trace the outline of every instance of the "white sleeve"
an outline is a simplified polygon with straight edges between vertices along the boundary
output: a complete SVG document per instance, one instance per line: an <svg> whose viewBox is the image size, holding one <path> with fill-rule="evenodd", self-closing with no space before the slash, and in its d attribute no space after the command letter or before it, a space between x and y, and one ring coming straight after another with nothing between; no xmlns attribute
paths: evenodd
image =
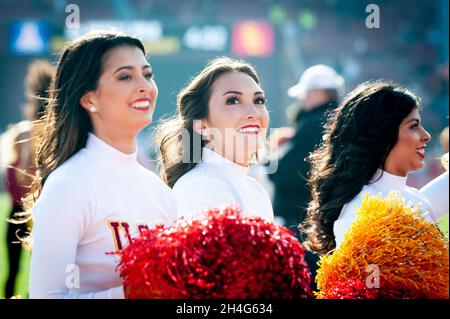
<svg viewBox="0 0 450 319"><path fill-rule="evenodd" d="M88 197L87 192L78 180L67 178L53 179L50 175L38 200L32 210L33 220L32 239L33 239L30 270L29 287L30 298L123 298L123 287L116 287L111 289L83 294L74 293L68 288L76 283L74 268L75 264L78 244L88 226L91 206Z"/></svg>
<svg viewBox="0 0 450 319"><path fill-rule="evenodd" d="M220 208L230 204L237 204L237 198L236 200L226 185L218 180L214 180L209 178L200 178L194 181L191 181L182 185L175 185L174 191L177 202L178 217L187 216L199 215L208 207Z"/></svg>
<svg viewBox="0 0 450 319"><path fill-rule="evenodd" d="M446 172L431 181L419 190L421 194L426 197L431 206L433 213L433 221L438 222L441 217L449 214L449 181L448 172Z"/></svg>
<svg viewBox="0 0 450 319"><path fill-rule="evenodd" d="M346 233L349 229L353 221L353 219L346 218L342 218L335 221L333 227L334 237L335 235L336 248L340 246L342 243L344 239Z"/></svg>

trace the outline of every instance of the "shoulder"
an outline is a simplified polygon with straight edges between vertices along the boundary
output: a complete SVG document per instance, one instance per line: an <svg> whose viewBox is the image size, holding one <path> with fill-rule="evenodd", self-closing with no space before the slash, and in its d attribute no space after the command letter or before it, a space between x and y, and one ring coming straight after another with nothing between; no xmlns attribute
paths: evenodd
<svg viewBox="0 0 450 319"><path fill-rule="evenodd" d="M207 204L214 206L221 206L227 203L236 201L232 191L221 175L205 171L194 169L182 176L175 184L173 188L173 191L178 202L184 205L187 203L196 207L196 209Z"/></svg>
<svg viewBox="0 0 450 319"><path fill-rule="evenodd" d="M50 174L44 184L44 188L57 188L63 186L71 188L80 187L86 182L85 179L86 178L84 165L82 163L82 158L79 153L77 153Z"/></svg>
<svg viewBox="0 0 450 319"><path fill-rule="evenodd" d="M178 180L174 186L173 189L178 205L179 216L184 215L188 215L197 213L209 206L212 207L221 207L232 203L236 203L236 199L226 182L217 175L201 174L195 171L187 173Z"/></svg>
<svg viewBox="0 0 450 319"><path fill-rule="evenodd" d="M341 217L346 217L349 213L353 214L353 212L356 216L356 211L358 210L367 194L371 195L375 195L373 189L367 185L365 185L361 190L354 198L344 205L344 206L341 212Z"/></svg>
<svg viewBox="0 0 450 319"><path fill-rule="evenodd" d="M175 184L173 188L174 192L178 194L195 192L202 191L214 192L228 190L227 184L217 175L209 174L201 168L197 169L195 168L181 177Z"/></svg>
<svg viewBox="0 0 450 319"><path fill-rule="evenodd" d="M266 190L260 181L259 181L254 177L250 176L246 176L246 179L247 181L255 191L265 196L269 197L269 196Z"/></svg>
<svg viewBox="0 0 450 319"><path fill-rule="evenodd" d="M88 182L79 176L73 176L61 174L54 174L50 174L45 183L33 209L35 210L40 207L54 207L55 209L59 207L66 207L70 205L80 207L85 206L89 206L88 202L93 202L95 197Z"/></svg>
<svg viewBox="0 0 450 319"><path fill-rule="evenodd" d="M42 191L36 203L41 205L44 204L52 206L76 204L77 207L85 204L94 198L92 188L88 178L90 174L86 174L86 163L83 163L83 156L78 152L63 164L52 172L47 178L43 186Z"/></svg>
<svg viewBox="0 0 450 319"><path fill-rule="evenodd" d="M91 166L95 166L90 162L83 149L73 155L57 168L49 175L47 180L56 180L54 181L64 180L70 178L74 180L81 179L85 178L86 174L91 168Z"/></svg>
<svg viewBox="0 0 450 319"><path fill-rule="evenodd" d="M56 170L48 176L43 187L42 191L31 209L33 216L33 232L38 232L42 230L41 226L48 227L61 227L61 218L67 225L71 225L78 230L81 235L85 230L93 213L95 212L96 202L96 198L91 186L83 176L78 174L68 174L64 167L60 170Z"/></svg>

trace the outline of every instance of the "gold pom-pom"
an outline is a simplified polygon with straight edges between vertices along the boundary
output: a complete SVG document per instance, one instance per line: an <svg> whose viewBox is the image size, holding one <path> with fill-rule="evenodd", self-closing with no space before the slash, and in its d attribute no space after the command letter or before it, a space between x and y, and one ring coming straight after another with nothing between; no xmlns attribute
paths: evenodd
<svg viewBox="0 0 450 319"><path fill-rule="evenodd" d="M322 258L316 279L319 292L315 293L318 298L449 298L449 255L448 240L434 223L426 221L422 215L419 206L411 207L405 204L403 199L392 192L387 198L366 195L354 221L345 235L342 244L334 251ZM374 269L376 269L376 285L371 284Z"/></svg>

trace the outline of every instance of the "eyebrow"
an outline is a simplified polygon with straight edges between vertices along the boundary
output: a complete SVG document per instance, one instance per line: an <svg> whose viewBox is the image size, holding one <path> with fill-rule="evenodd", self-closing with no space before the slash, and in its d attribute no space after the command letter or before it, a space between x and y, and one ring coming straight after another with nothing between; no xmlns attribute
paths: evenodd
<svg viewBox="0 0 450 319"><path fill-rule="evenodd" d="M418 123L420 123L420 119L415 118L410 120L409 119L408 124L415 121Z"/></svg>
<svg viewBox="0 0 450 319"><path fill-rule="evenodd" d="M239 91L228 91L224 93L223 96L225 96L227 94L234 94L243 95L243 93ZM265 94L261 91L258 91L254 93L254 95L263 94Z"/></svg>
<svg viewBox="0 0 450 319"><path fill-rule="evenodd" d="M123 67L119 67L113 74L115 74L121 70L126 69L133 69L136 67L132 66L121 66ZM144 65L143 67L142 65L142 69L144 69L149 68L150 70L150 65Z"/></svg>

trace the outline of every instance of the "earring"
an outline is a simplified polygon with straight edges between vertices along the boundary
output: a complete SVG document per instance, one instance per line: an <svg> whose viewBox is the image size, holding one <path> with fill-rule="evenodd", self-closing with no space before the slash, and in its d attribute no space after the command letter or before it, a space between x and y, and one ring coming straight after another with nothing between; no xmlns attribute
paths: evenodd
<svg viewBox="0 0 450 319"><path fill-rule="evenodd" d="M202 135L206 141L207 140L210 138L210 132L208 128L205 128L202 133Z"/></svg>
<svg viewBox="0 0 450 319"><path fill-rule="evenodd" d="M93 105L92 104L89 108L89 111L93 113L96 112L96 107Z"/></svg>

